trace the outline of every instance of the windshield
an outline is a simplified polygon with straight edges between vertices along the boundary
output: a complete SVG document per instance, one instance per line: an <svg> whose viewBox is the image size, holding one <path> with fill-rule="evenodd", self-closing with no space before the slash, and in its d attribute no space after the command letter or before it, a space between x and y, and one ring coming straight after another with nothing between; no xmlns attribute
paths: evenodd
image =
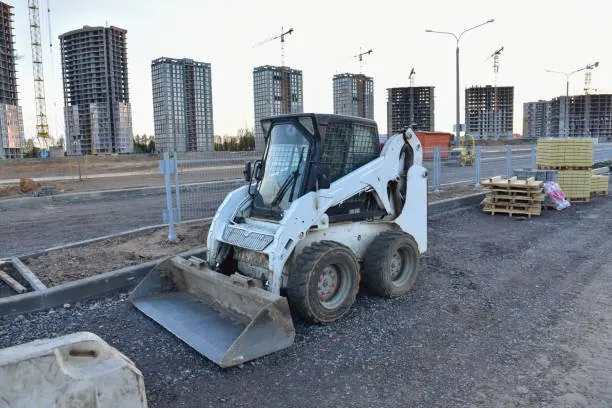
<svg viewBox="0 0 612 408"><path fill-rule="evenodd" d="M293 124L276 124L271 131L269 146L265 160L264 169L264 176L259 188L258 194L255 199L255 207L274 207L284 210L288 208L292 200L298 197L304 176L309 148L309 142L299 129Z"/></svg>

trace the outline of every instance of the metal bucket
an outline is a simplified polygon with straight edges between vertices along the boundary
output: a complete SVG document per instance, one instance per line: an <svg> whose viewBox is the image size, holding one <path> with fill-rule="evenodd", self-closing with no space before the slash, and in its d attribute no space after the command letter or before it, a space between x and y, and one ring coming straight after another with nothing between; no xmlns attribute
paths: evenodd
<svg viewBox="0 0 612 408"><path fill-rule="evenodd" d="M162 262L149 273L130 295L129 299L137 308L202 354L222 367L234 366L290 346L294 342L295 332L286 298L276 295L254 286L250 286L248 280L227 276L207 268L201 260L187 260L177 256Z"/></svg>

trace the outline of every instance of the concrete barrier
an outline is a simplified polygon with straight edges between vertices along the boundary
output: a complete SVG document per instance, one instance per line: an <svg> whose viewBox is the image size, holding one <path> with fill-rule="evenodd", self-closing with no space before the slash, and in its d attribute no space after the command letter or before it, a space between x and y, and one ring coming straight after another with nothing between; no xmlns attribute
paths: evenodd
<svg viewBox="0 0 612 408"><path fill-rule="evenodd" d="M53 339L42 339L0 350L0 407L16 408L147 408L147 401L143 377L132 361L93 333L79 332Z"/></svg>

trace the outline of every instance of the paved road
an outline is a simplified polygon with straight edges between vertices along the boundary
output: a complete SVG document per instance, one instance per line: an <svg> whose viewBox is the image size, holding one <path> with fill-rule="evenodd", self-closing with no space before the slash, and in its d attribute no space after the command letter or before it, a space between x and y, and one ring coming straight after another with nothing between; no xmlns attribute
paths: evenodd
<svg viewBox="0 0 612 408"><path fill-rule="evenodd" d="M143 373L150 407L373 407L555 407L612 407L612 355L609 348L612 335L612 240L608 239L612 226L612 199L599 197L586 205L573 206L561 212L551 211L529 220L487 215L474 208L429 217L429 248L413 291L409 295L390 301L363 292L346 318L328 326L309 326L297 320L294 346L237 368L222 370L151 321L119 295L85 303L74 308L25 315L0 317L0 348L47 336L56 336L80 330L93 331L131 358Z"/></svg>
<svg viewBox="0 0 612 408"><path fill-rule="evenodd" d="M143 197L107 197L100 199L70 202L52 203L43 202L24 208L8 207L0 201L0 257L24 254L71 242L124 231L131 229L161 223L161 214L165 206L165 195L161 192ZM243 183L239 180L218 182L204 186L190 186L181 194L183 219L194 219L213 215L217 207L227 193ZM481 178L505 175L506 169L505 157L502 150L491 150L482 156ZM441 184L446 185L465 182L475 182L476 178L475 168L442 165ZM514 152L512 168L531 167L531 155L520 149ZM597 160L602 160L602 153L598 153ZM430 169L430 184L434 172ZM612 160L612 149L609 154L608 158ZM431 161L424 164L431 167Z"/></svg>

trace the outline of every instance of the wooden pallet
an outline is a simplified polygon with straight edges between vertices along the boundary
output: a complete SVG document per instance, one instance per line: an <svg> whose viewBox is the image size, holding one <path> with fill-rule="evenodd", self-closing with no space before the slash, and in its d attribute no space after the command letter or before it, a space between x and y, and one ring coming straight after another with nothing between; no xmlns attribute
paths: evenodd
<svg viewBox="0 0 612 408"><path fill-rule="evenodd" d="M542 211L532 211L523 209L509 208L489 208L485 207L483 211L488 212L492 215L495 215L497 213L507 214L511 217L515 215L527 216L529 219L533 215L540 215Z"/></svg>
<svg viewBox="0 0 612 408"><path fill-rule="evenodd" d="M516 176L508 179L499 176L488 179L482 180L481 185L489 189L486 198L480 203L483 207L483 211L491 213L493 215L497 213L504 214L508 214L509 216L518 215L530 217L533 215L540 215L542 206L545 196L542 191L543 181L536 181L533 176L525 180L519 180Z"/></svg>
<svg viewBox="0 0 612 408"><path fill-rule="evenodd" d="M608 195L608 191L595 191L590 193L591 197L596 196L606 196Z"/></svg>
<svg viewBox="0 0 612 408"><path fill-rule="evenodd" d="M538 164L537 163L537 168L541 170L591 170L591 166L571 166L567 165L561 166L545 166Z"/></svg>
<svg viewBox="0 0 612 408"><path fill-rule="evenodd" d="M571 202L583 203L587 203L590 201L590 197L573 197L567 198L567 197L565 198Z"/></svg>

